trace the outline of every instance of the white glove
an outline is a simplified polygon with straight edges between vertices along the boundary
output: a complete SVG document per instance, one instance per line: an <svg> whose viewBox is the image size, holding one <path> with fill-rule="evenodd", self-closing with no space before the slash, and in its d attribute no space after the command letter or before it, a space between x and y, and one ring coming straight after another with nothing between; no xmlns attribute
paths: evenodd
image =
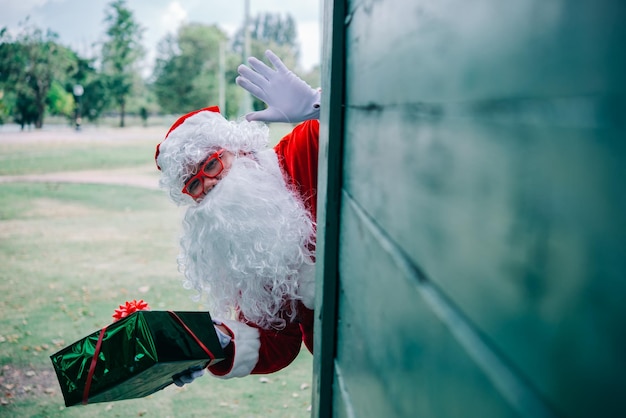
<svg viewBox="0 0 626 418"><path fill-rule="evenodd" d="M176 386L181 387L185 384L191 383L197 378L202 376L205 372L203 366L195 366L188 369L184 372L180 374L173 377L174 382Z"/></svg>
<svg viewBox="0 0 626 418"><path fill-rule="evenodd" d="M268 105L267 109L246 114L246 120L251 121L282 122L295 123L312 119L319 119L321 92L312 88L304 81L286 67L282 61L272 51L267 50L265 54L275 69L270 68L266 64L254 57L249 57L248 62L251 68L242 64L238 68L239 75L236 79L237 84Z"/></svg>
<svg viewBox="0 0 626 418"><path fill-rule="evenodd" d="M204 375L205 371L202 366L195 366L188 369L182 373L173 377L174 382L178 387L182 387L185 384L192 383L196 379ZM220 321L214 320L214 326L220 344L223 349L231 342L231 337L223 332L217 327L215 325L219 325L223 324Z"/></svg>

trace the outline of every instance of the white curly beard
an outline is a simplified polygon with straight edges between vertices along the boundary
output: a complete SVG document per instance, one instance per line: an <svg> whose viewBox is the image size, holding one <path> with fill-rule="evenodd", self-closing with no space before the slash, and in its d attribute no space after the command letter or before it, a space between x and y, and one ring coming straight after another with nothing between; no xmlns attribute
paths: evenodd
<svg viewBox="0 0 626 418"><path fill-rule="evenodd" d="M296 316L296 304L301 298L298 291L300 274L314 264L315 240L315 224L302 203L286 185L272 149L258 154L259 163L245 157L236 159L227 175L220 182L199 204L188 209L183 222L184 234L181 240L181 253L179 257L179 267L186 277L185 286L207 294L210 309L214 315L228 315L235 311L241 312L247 320L267 329L272 328L280 329Z"/></svg>

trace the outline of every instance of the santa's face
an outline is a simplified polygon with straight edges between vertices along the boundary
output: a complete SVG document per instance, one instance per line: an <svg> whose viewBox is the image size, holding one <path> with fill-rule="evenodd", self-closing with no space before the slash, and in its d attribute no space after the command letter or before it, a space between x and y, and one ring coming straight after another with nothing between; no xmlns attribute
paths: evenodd
<svg viewBox="0 0 626 418"><path fill-rule="evenodd" d="M182 123L176 122L164 140L157 146L156 155L157 165L161 171L160 186L168 190L173 202L179 205L188 205L194 203L194 198L183 190L186 182L199 172L199 168L208 157L219 150L226 150L234 154L250 153L266 149L269 136L267 125L242 121L228 121L219 114L213 111L191 112ZM229 157L227 153L225 158Z"/></svg>
<svg viewBox="0 0 626 418"><path fill-rule="evenodd" d="M220 149L209 155L205 160L192 170L191 174L185 182L182 192L192 197L197 202L202 201L207 194L228 174L235 158L254 158L253 153L241 152L236 155L232 152L224 149Z"/></svg>
<svg viewBox="0 0 626 418"><path fill-rule="evenodd" d="M207 181L207 190L196 200L198 204L189 208L184 219L184 235L181 241L179 264L186 277L186 285L207 293L215 313L224 315L230 310L238 310L248 319L266 328L283 326L288 318L281 317L279 312L287 307L287 311L295 312L295 304L300 298L298 294L298 276L303 266L313 264L315 225L301 201L286 185L273 151L269 150L255 155L236 156L232 154L227 171L225 164L222 177Z"/></svg>

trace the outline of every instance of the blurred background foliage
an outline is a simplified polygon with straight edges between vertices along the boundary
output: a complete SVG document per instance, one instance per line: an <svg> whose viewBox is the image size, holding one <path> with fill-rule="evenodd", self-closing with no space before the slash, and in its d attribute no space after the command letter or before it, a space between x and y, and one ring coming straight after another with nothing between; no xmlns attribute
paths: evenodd
<svg viewBox="0 0 626 418"><path fill-rule="evenodd" d="M180 27L177 33L168 35L159 42L156 58L151 73L146 75L144 58L146 54L142 41L144 28L140 25L124 0L112 0L104 11L105 30L100 43L95 46L96 56L86 57L63 45L56 33L32 25L27 19L21 23L19 31L12 33L6 28L0 28L0 123L18 123L22 129L26 127L42 128L46 117L56 120L60 117L69 124L97 123L105 117L116 117L121 128L126 125L127 116L141 119L145 125L149 119L164 115L178 115L202 107L219 104L225 117L234 118L242 115L242 90L235 85L238 65L246 62L245 49L246 31L248 35L250 56L262 57L265 49L272 49L285 63L314 88L320 85L318 66L306 72L298 67L300 48L298 43L296 22L289 14L263 13L251 17L231 38L218 26L190 22ZM252 99L251 108L258 110L265 106L262 102Z"/></svg>

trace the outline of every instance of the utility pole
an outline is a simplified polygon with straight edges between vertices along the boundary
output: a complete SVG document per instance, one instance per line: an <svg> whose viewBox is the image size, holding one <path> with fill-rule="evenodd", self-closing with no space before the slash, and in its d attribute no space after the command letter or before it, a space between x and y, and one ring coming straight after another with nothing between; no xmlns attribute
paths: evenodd
<svg viewBox="0 0 626 418"><path fill-rule="evenodd" d="M245 36L244 43L244 53L242 59L243 62L248 62L246 61L250 54L250 0L245 0L244 21L244 32ZM242 101L240 105L240 114L244 115L252 111L252 102L250 94L244 90Z"/></svg>
<svg viewBox="0 0 626 418"><path fill-rule="evenodd" d="M218 102L220 110L224 115L226 113L225 102L225 41L221 40L219 44L219 96L219 100Z"/></svg>

